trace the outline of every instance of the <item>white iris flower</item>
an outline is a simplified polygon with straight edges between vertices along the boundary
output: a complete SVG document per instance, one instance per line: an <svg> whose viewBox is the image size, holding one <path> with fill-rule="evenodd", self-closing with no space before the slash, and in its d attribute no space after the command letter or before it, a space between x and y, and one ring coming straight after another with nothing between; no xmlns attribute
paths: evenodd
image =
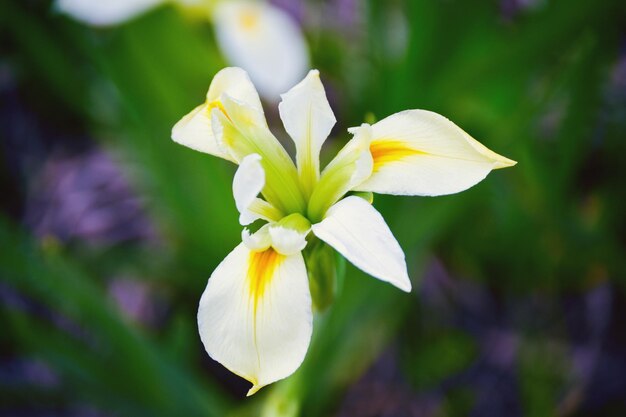
<svg viewBox="0 0 626 417"><path fill-rule="evenodd" d="M243 0L56 0L56 9L78 20L94 26L106 27L123 23L161 4L172 3L186 10L192 10L208 17L213 21L218 45L228 61L232 64L247 70L262 96L271 101L278 100L280 94L300 80L309 66L309 56L307 44L299 26L287 13L265 1Z"/></svg>
<svg viewBox="0 0 626 417"><path fill-rule="evenodd" d="M268 128L258 94L245 71L239 68L226 68L217 73L210 86L206 101L177 123L172 130L173 140L186 146L239 164L233 183L233 192L242 225L264 223L254 232L244 228L241 243L224 259L212 274L200 302L198 320L200 336L209 355L230 370L254 384L247 395L255 394L261 387L291 375L304 360L312 332L312 301L303 251L314 239L323 241L368 274L408 292L412 289L403 252L382 217L367 199L354 195L355 191L405 195L435 196L460 192L480 182L493 169L513 166L515 162L492 152L446 118L426 110L409 110L392 115L372 125L365 124L348 130L354 136L320 173L319 152L336 121L317 71L311 70L306 78L281 97L279 110L285 129L296 145L296 164Z"/></svg>

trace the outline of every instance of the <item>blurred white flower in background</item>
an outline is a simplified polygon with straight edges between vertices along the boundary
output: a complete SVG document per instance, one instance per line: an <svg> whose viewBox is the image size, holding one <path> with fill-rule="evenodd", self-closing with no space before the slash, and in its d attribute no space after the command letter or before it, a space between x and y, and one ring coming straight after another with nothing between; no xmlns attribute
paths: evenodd
<svg viewBox="0 0 626 417"><path fill-rule="evenodd" d="M243 1L226 1L218 3L214 11L214 22L219 46L230 63L246 70L262 96L277 102L280 94L286 91L302 79L309 66L308 49L304 38L296 22L287 13L265 2Z"/></svg>
<svg viewBox="0 0 626 417"><path fill-rule="evenodd" d="M57 0L55 6L57 10L87 24L94 26L112 26L127 21L153 7L165 1L163 0Z"/></svg>
<svg viewBox="0 0 626 417"><path fill-rule="evenodd" d="M246 70L262 95L266 100L277 102L282 93L298 82L306 73L309 67L309 55L306 41L298 24L288 13L264 1L240 0L224 1L198 0L57 0L55 6L57 10L91 26L104 27L123 23L161 4L170 3L195 12L204 11L206 16L211 19L215 28L219 47L226 59L232 64Z"/></svg>

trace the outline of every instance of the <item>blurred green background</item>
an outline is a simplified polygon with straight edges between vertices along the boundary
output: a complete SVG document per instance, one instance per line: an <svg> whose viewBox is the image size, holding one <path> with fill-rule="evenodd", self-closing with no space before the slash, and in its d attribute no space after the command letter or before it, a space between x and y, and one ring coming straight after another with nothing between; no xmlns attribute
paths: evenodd
<svg viewBox="0 0 626 417"><path fill-rule="evenodd" d="M1 192L0 241L0 416L625 416L626 412L626 5L622 0L418 0L412 1L302 0L274 2L299 21L309 44L312 66L319 69L338 122L324 150L323 161L348 140L346 128L409 108L429 109L447 116L488 147L519 162L516 167L492 173L484 182L461 194L435 198L375 196L375 202L406 253L415 290L407 295L347 265L344 283L333 306L318 319L307 359L293 376L246 399L247 383L212 361L203 350L196 328L197 305L210 273L241 238L231 188L234 165L179 146L169 139L172 125L202 100L213 75L227 64L218 49L211 24L165 4L114 28L94 29L53 12L47 0L0 0ZM287 143L274 103L264 103L270 126Z"/></svg>

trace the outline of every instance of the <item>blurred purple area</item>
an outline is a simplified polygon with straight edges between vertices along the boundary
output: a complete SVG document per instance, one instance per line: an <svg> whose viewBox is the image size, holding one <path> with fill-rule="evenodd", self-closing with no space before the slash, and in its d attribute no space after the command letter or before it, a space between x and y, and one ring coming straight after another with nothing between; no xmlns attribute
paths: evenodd
<svg viewBox="0 0 626 417"><path fill-rule="evenodd" d="M64 242L79 241L83 243L99 245L112 245L128 241L155 240L155 231L147 217L141 199L133 192L119 166L110 155L100 150L91 150L85 153L71 156L53 156L45 162L28 193L25 213L25 222L37 237L53 237Z"/></svg>
<svg viewBox="0 0 626 417"><path fill-rule="evenodd" d="M134 189L125 172L132 167L96 145L90 138L57 125L57 120L43 118L19 92L13 68L0 60L0 132L3 138L0 149L4 166L3 188L5 193L2 203L4 211L16 219L45 245L50 242L103 253L123 246L153 248L163 243L147 212L145 203ZM146 327L156 326L162 320L168 305L165 299L145 277L119 276L103 276L111 304L133 324ZM44 361L3 345L0 349L0 391L5 395L33 391L52 394L63 389L63 379ZM32 315L60 330L70 338L77 339L89 346L100 345L99 336L57 311L50 311L0 280L0 304L16 312ZM14 408L2 405L0 399L0 415L15 417L25 416L68 417L103 417L108 415L89 404L78 402L58 404L36 404Z"/></svg>
<svg viewBox="0 0 626 417"><path fill-rule="evenodd" d="M108 289L108 294L117 307L127 319L139 325L148 326L148 327L157 325L160 319L162 319L166 304L163 297L159 297L157 292L153 286L145 280L138 279L134 279L130 277L117 277L109 280Z"/></svg>
<svg viewBox="0 0 626 417"><path fill-rule="evenodd" d="M539 7L547 0L501 0L501 13L504 19L508 20L512 20L519 14L527 10Z"/></svg>
<svg viewBox="0 0 626 417"><path fill-rule="evenodd" d="M350 388L337 406L336 417L438 417L443 416L510 417L554 415L565 416L622 416L611 413L611 404L626 404L626 301L614 278L601 271L588 285L551 293L544 289L517 294L449 272L442 259L432 258L414 294L413 309L392 344ZM2 207L41 241L101 252L121 247L149 247L162 241L145 203L127 175L130 164L92 142L79 122L55 121L54 108L48 120L17 92L14 69L0 58L0 126L3 160L10 175ZM159 328L171 302L149 278L121 270L98 277L108 300L129 322L140 328ZM332 0L317 3L300 0L270 0L306 27L325 26L337 29L344 41L360 31L365 15L363 2L356 0ZM61 389L63 381L46 362L5 346L0 349L0 391L53 391ZM98 343L97 336L56 311L49 311L0 281L0 303L17 312L26 312L62 330L68 337L82 339L87 345ZM605 87L603 117L626 125L626 43ZM48 416L97 417L106 415L87 403L62 404L56 409L6 409L0 406L0 414L11 416ZM538 122L538 138L552 141L564 118L569 99L558 96ZM514 22L550 0L502 0L498 3L503 21ZM243 388L243 381L211 361L211 372L228 390L231 383ZM527 410L525 405L542 403L525 399L535 395L544 395L559 406L552 415L543 409ZM428 359L453 358L443 374L429 372ZM332 88L333 80L328 80L330 102L340 111L341 91ZM596 200L592 196L581 203L593 218ZM69 132L58 126L73 126L77 132ZM458 337L451 342L442 335ZM411 375L413 368L424 374Z"/></svg>
<svg viewBox="0 0 626 417"><path fill-rule="evenodd" d="M535 372L541 382L548 385L558 405L558 415L574 415L589 416L602 405L623 402L626 397L626 358L622 354L626 349L626 338L623 331L624 308L615 309L615 292L608 281L599 283L585 292L564 295L556 306L549 296L539 293L516 297L503 297L476 283L450 275L439 260L435 259L429 265L419 290L422 308L412 325L404 328L399 338L407 337L425 327L435 327L470 335L476 353L469 362L458 371L440 379L434 378L415 391L402 368L403 353L394 348L387 350L358 382L351 387L343 401L337 416L433 417L450 414L483 417L520 417L529 414L524 408L524 398L533 388L521 386L521 373ZM472 393L465 410L451 409L450 398L457 398L465 393ZM427 338L418 341L423 344L433 343ZM441 357L455 353L441 350ZM562 380L552 380L557 373Z"/></svg>
<svg viewBox="0 0 626 417"><path fill-rule="evenodd" d="M365 7L364 3L356 0L333 0L325 2L314 3L301 0L271 0L272 4L285 11L304 27L313 27L322 26L335 29L351 30L364 19Z"/></svg>

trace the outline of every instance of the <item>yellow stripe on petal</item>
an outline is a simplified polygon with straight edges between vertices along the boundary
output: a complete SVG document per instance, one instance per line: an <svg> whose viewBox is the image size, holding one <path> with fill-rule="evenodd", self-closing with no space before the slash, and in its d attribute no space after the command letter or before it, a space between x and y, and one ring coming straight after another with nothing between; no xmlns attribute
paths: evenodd
<svg viewBox="0 0 626 417"><path fill-rule="evenodd" d="M208 354L234 373L251 382L253 386L248 395L252 394L262 387L292 374L302 363L310 340L312 329L311 301L307 273L301 252L290 256L282 256L272 249L252 251L242 242L220 264L212 274L200 302L198 321L200 336ZM256 301L258 310L255 314L254 307Z"/></svg>
<svg viewBox="0 0 626 417"><path fill-rule="evenodd" d="M214 100L210 102L207 102L207 110L206 110L209 117L210 119L211 115L211 111L215 108L219 109L224 115L227 118L232 122L232 121L226 110L224 106L220 100Z"/></svg>
<svg viewBox="0 0 626 417"><path fill-rule="evenodd" d="M512 166L515 162L493 152L475 140L459 127L446 118L438 114L423 110L407 110L390 116L371 126L371 151L374 162L374 173L353 190L398 195L416 195L431 196L451 194L465 190L483 180L493 169ZM390 163L394 161L401 163Z"/></svg>
<svg viewBox="0 0 626 417"><path fill-rule="evenodd" d="M249 266L248 269L249 291L250 297L253 303L254 309L254 313L255 319L259 301L263 296L267 287L270 283L276 269L281 264L285 257L277 252L272 247L262 252L250 252Z"/></svg>
<svg viewBox="0 0 626 417"><path fill-rule="evenodd" d="M267 288L271 285L272 278L277 268L283 261L285 257L277 252L272 248L260 252L251 251L249 256L248 277L250 300L253 306L253 312L252 316L253 324L253 339L259 367L261 367L261 354L259 350L258 333L257 329L258 319L258 310L259 302L263 297ZM247 378L253 385L247 394L249 396L257 392L262 386L255 377Z"/></svg>
<svg viewBox="0 0 626 417"><path fill-rule="evenodd" d="M391 140L384 139L380 140L375 140L370 143L370 150L373 160L373 171L376 172L384 165L388 163L397 161L409 156L420 154L425 154L425 153L411 148L404 142L396 140Z"/></svg>

